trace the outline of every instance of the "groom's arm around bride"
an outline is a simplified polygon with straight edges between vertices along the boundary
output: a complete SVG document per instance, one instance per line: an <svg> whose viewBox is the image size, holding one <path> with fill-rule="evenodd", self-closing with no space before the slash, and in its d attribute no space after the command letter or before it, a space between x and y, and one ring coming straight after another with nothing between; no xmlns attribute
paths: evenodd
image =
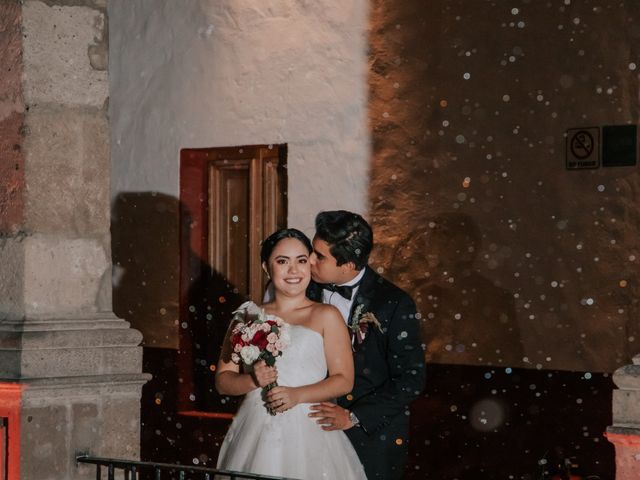
<svg viewBox="0 0 640 480"><path fill-rule="evenodd" d="M354 336L353 343L355 382L352 392L338 399L338 404L324 403L314 407L316 417L325 430L345 430L364 465L368 478L391 479L402 477L408 451L409 405L423 390L425 376L424 355L415 306L409 295L379 275L366 265L373 244L371 228L361 216L350 212L321 212L316 219L316 236L314 240L314 250L318 258L312 268L312 276L317 283L310 285L310 297L334 304L341 309ZM328 284L345 285L353 289L353 297L347 300L333 294L332 290L341 291Z"/></svg>

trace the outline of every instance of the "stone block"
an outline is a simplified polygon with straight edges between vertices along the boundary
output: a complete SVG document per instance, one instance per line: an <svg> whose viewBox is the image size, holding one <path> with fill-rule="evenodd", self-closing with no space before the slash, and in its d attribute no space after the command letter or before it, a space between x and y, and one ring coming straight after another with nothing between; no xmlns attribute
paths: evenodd
<svg viewBox="0 0 640 480"><path fill-rule="evenodd" d="M106 69L94 69L91 63L91 57L104 41L106 24L105 12L88 6L49 5L43 2L30 0L24 2L23 10L24 80L24 93L27 104L50 103L103 107L108 96L108 77Z"/></svg>
<svg viewBox="0 0 640 480"><path fill-rule="evenodd" d="M24 311L24 252L25 236L15 236L11 237L0 238L0 320L13 320L22 318Z"/></svg>
<svg viewBox="0 0 640 480"><path fill-rule="evenodd" d="M103 438L102 449L102 454L116 458L134 459L139 457L140 404L139 397L133 396L114 397L107 398L103 405L103 418L108 420L103 423L102 438ZM124 416L122 412L128 412Z"/></svg>
<svg viewBox="0 0 640 480"><path fill-rule="evenodd" d="M29 384L22 396L21 476L22 480L89 480L95 478L95 466L76 466L74 460L77 453L81 452L99 456L137 459L139 450L140 388L144 381L140 375L127 379L107 376L88 382L84 379L54 379Z"/></svg>
<svg viewBox="0 0 640 480"><path fill-rule="evenodd" d="M44 233L67 233L76 236L109 235L109 184L110 169L109 158L109 124L104 111L93 109L65 109L32 107L26 117L27 137L25 141L26 157L26 169L25 178L27 186L25 221L29 231Z"/></svg>
<svg viewBox="0 0 640 480"><path fill-rule="evenodd" d="M106 347L102 348L74 348L51 350L21 350L21 365L20 378L50 378L70 376L102 375L106 374L136 372L141 370L142 350L137 347Z"/></svg>
<svg viewBox="0 0 640 480"><path fill-rule="evenodd" d="M90 452L100 452L102 428L103 422L101 412L97 402L93 403L89 402L79 402L71 405L71 421L72 425L70 442L73 449L67 453L72 456L72 461L74 460L77 452L87 453ZM72 479L94 479L96 467L92 465L79 464L76 468L72 468L70 473Z"/></svg>
<svg viewBox="0 0 640 480"><path fill-rule="evenodd" d="M613 375L613 380L617 387L624 390L640 390L640 366L636 362L637 356L633 358L635 364L629 365L624 365L616 370Z"/></svg>
<svg viewBox="0 0 640 480"><path fill-rule="evenodd" d="M613 426L634 426L639 429L640 425L640 391L618 390L614 390L612 402L613 422Z"/></svg>
<svg viewBox="0 0 640 480"><path fill-rule="evenodd" d="M9 379L13 380L18 379L21 371L21 352L18 350L8 350L0 349L0 379L4 380Z"/></svg>
<svg viewBox="0 0 640 480"><path fill-rule="evenodd" d="M70 458L67 451L68 442L64 440L69 436L70 427L67 406L58 404L36 407L26 407L22 409L21 456L21 478L44 480L59 480L65 478L70 465Z"/></svg>
<svg viewBox="0 0 640 480"><path fill-rule="evenodd" d="M93 377L100 375L121 375L137 374L142 369L142 349L138 346L142 340L141 333L129 327L127 322L110 317L102 320L96 318L93 325L90 319L76 321L47 319L37 322L30 320L5 325L0 330L0 378L17 380L22 378L31 380L70 377ZM104 324L108 328L99 328Z"/></svg>
<svg viewBox="0 0 640 480"><path fill-rule="evenodd" d="M22 95L22 45L20 32L21 18L21 7L19 2L0 2L0 65L2 65L2 74L0 78L0 154L1 159L0 166L0 233L16 233L22 226L24 181L24 162L22 128L24 120L24 103Z"/></svg>
<svg viewBox="0 0 640 480"><path fill-rule="evenodd" d="M97 451L101 441L102 422L100 412L97 403L93 402L79 402L71 405L71 444L77 446L84 452Z"/></svg>
<svg viewBox="0 0 640 480"><path fill-rule="evenodd" d="M22 128L24 120L24 114L15 112L2 119L2 113L3 106L0 101L0 156L3 160L0 164L0 233L16 233L22 228L25 184L24 177L24 160ZM5 87L0 79L0 90ZM2 60L0 57L0 65Z"/></svg>
<svg viewBox="0 0 640 480"><path fill-rule="evenodd" d="M97 299L101 293L101 288L105 288L102 278L111 268L106 247L102 241L90 238L74 239L52 236L36 235L26 238L25 243L24 302L27 316L36 317L51 316L60 317L66 314L78 316L82 313L97 312Z"/></svg>

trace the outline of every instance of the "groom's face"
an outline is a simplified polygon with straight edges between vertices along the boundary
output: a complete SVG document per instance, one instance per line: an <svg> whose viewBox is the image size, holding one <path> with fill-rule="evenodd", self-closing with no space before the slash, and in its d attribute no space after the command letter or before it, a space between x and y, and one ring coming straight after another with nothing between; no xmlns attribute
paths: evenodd
<svg viewBox="0 0 640 480"><path fill-rule="evenodd" d="M311 277L315 282L329 284L335 284L339 285L349 280L345 265L338 266L336 258L330 253L330 245L325 241L316 236L312 241L314 253L311 263Z"/></svg>

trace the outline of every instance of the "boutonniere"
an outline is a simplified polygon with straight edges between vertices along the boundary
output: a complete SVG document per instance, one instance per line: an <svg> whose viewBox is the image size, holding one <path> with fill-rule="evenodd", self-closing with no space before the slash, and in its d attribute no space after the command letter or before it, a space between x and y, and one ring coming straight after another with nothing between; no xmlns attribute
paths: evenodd
<svg viewBox="0 0 640 480"><path fill-rule="evenodd" d="M381 324L374 314L371 312L361 313L365 306L361 304L356 307L352 319L349 325L349 329L351 334L352 347L353 349L356 341L358 345L363 342L371 325L372 325L382 332Z"/></svg>

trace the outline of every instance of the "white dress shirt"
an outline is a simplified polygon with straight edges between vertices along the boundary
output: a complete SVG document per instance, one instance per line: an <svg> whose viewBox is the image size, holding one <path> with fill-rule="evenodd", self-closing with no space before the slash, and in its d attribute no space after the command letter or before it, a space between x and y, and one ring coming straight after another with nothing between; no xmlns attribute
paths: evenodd
<svg viewBox="0 0 640 480"><path fill-rule="evenodd" d="M353 288L351 300L348 300L336 292L325 289L322 290L322 302L337 307L346 323L348 323L351 308L356 297L359 285ZM355 285L361 281L365 273L364 267L358 274L358 275L348 282L342 284L340 285L348 286Z"/></svg>

